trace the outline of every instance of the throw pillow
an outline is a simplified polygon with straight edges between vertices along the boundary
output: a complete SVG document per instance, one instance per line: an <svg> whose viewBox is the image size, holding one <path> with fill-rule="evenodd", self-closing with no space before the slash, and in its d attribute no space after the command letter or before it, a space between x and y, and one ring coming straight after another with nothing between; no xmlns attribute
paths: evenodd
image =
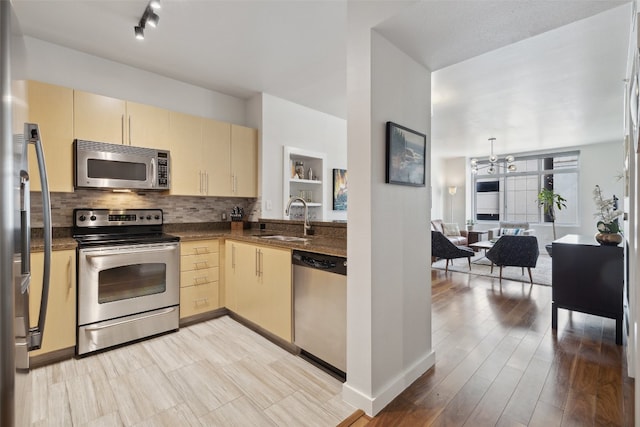
<svg viewBox="0 0 640 427"><path fill-rule="evenodd" d="M446 223L442 225L444 229L444 234L447 236L461 236L460 231L458 225L459 224L450 223Z"/></svg>
<svg viewBox="0 0 640 427"><path fill-rule="evenodd" d="M500 234L503 235L523 235L524 231L523 229L519 228L502 228Z"/></svg>

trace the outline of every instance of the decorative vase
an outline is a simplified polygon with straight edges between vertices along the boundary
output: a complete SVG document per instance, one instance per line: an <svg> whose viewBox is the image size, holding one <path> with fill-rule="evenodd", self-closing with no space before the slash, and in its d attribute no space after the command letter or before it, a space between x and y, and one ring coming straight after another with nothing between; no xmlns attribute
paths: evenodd
<svg viewBox="0 0 640 427"><path fill-rule="evenodd" d="M468 225L466 226L467 230L468 231L473 231L474 226L472 225Z"/></svg>
<svg viewBox="0 0 640 427"><path fill-rule="evenodd" d="M614 246L620 244L622 241L622 235L619 233L602 233L598 232L595 236L597 242L602 245L612 245Z"/></svg>

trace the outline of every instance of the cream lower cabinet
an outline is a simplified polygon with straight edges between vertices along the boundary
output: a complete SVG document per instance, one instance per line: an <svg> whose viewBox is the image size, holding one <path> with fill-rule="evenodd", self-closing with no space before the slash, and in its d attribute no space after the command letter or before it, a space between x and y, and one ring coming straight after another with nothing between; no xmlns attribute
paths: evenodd
<svg viewBox="0 0 640 427"><path fill-rule="evenodd" d="M31 357L36 356L71 347L76 347L76 250L64 250L62 251L54 251L51 256L50 287L45 324L41 349L30 352ZM41 298L44 254L40 252L31 254L31 283L30 288L29 313L31 326L37 326Z"/></svg>
<svg viewBox="0 0 640 427"><path fill-rule="evenodd" d="M229 240L225 244L225 279L227 302L228 308L245 318L288 342L292 342L292 284L291 251L287 249L281 249L262 246Z"/></svg>
<svg viewBox="0 0 640 427"><path fill-rule="evenodd" d="M219 240L202 240L181 243L180 303L180 319L208 312L220 307L219 298Z"/></svg>

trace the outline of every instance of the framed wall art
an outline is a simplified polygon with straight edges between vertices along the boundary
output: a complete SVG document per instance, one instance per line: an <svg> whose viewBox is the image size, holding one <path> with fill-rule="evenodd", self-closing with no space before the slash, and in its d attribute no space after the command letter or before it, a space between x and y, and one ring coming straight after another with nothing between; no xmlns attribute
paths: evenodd
<svg viewBox="0 0 640 427"><path fill-rule="evenodd" d="M333 210L346 211L347 209L348 191L347 170L343 169L333 169Z"/></svg>
<svg viewBox="0 0 640 427"><path fill-rule="evenodd" d="M386 183L413 186L425 186L426 135L395 123L389 121L386 125Z"/></svg>

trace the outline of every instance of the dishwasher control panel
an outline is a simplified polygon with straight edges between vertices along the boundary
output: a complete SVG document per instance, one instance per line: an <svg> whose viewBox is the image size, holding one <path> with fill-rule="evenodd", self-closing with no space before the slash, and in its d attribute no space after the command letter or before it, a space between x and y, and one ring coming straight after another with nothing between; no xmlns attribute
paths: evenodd
<svg viewBox="0 0 640 427"><path fill-rule="evenodd" d="M293 265L297 265L304 266L337 274L346 275L347 273L347 262L346 258L323 254L313 253L304 251L294 250L292 256L292 261Z"/></svg>

